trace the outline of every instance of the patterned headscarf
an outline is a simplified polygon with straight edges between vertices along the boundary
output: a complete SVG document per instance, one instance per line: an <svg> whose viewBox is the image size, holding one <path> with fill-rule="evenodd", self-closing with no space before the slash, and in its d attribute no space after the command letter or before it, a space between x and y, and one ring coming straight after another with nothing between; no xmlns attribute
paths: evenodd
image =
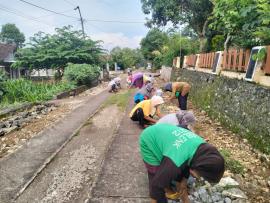
<svg viewBox="0 0 270 203"><path fill-rule="evenodd" d="M195 117L193 113L189 111L180 111L176 113L176 116L179 122L179 125L184 126L186 126L194 124L196 121Z"/></svg>

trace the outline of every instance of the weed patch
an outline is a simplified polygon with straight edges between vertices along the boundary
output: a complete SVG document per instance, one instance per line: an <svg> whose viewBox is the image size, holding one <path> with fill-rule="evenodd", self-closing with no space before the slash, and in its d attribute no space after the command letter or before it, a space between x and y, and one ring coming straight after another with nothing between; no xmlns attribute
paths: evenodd
<svg viewBox="0 0 270 203"><path fill-rule="evenodd" d="M129 91L126 91L114 94L110 97L108 98L104 104L104 107L111 105L117 105L121 110L125 110L126 107L129 101L129 97L131 96L132 90L127 90Z"/></svg>
<svg viewBox="0 0 270 203"><path fill-rule="evenodd" d="M244 167L239 161L234 159L231 157L231 153L228 151L224 149L220 150L220 152L224 158L225 160L225 167L231 171L232 172L236 174L243 174L244 172Z"/></svg>

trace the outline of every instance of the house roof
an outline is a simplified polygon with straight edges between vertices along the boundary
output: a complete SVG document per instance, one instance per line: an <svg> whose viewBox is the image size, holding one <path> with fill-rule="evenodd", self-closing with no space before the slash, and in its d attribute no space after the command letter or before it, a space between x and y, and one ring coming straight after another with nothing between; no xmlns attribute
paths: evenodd
<svg viewBox="0 0 270 203"><path fill-rule="evenodd" d="M0 43L0 61L8 62L12 62L14 59L14 52L16 48L16 46L12 44L6 44Z"/></svg>

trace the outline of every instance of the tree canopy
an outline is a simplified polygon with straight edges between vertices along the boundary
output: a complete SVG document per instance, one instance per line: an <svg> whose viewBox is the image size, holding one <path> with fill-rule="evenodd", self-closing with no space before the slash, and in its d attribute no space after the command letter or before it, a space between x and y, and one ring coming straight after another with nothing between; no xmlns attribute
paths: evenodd
<svg viewBox="0 0 270 203"><path fill-rule="evenodd" d="M171 66L174 58L180 56L180 52L182 57L188 54L196 53L199 49L199 42L196 38L194 39L194 35L187 30L187 36L180 36L180 34L171 29L169 32L162 32L156 28L152 28L148 33L145 38L142 39L141 44L141 49L144 56L147 60L152 62L155 68L159 68L163 65Z"/></svg>
<svg viewBox="0 0 270 203"><path fill-rule="evenodd" d="M156 28L153 28L155 29L151 29L147 34L146 37L141 40L141 49L142 53L145 58L146 59L151 61L152 60L153 60L158 53L162 48L168 41L168 37L166 33L163 32Z"/></svg>
<svg viewBox="0 0 270 203"><path fill-rule="evenodd" d="M25 42L25 38L24 34L20 32L20 30L15 26L17 25L13 24L8 23L4 25L3 25L1 29L0 37L0 41L7 43L15 43L17 47L22 47L24 42Z"/></svg>
<svg viewBox="0 0 270 203"><path fill-rule="evenodd" d="M205 46L206 35L206 31L208 24L208 19L212 12L213 6L212 2L209 0L165 0L167 1L161 0L141 0L142 4L142 9L145 14L151 15L151 19L149 19L147 25L151 27L152 25L161 26L165 26L169 23L171 23L175 26L179 26L180 22L182 24L187 23L194 31L199 37L201 42L200 49L203 50Z"/></svg>
<svg viewBox="0 0 270 203"><path fill-rule="evenodd" d="M118 65L121 69L124 69L138 65L143 61L143 57L140 50L139 49L135 49L125 48L116 47L112 49L110 53L111 55L112 61L113 63L117 63Z"/></svg>
<svg viewBox="0 0 270 203"><path fill-rule="evenodd" d="M40 32L31 37L29 43L27 47L19 50L16 55L16 61L13 65L13 67L26 67L32 69L41 69L58 68L62 68L69 63L74 63L81 64L85 63L90 64L99 64L100 60L100 55L103 51L100 45L100 41L93 41L88 37L84 39L82 32L78 31L74 31L71 26L64 26L66 27L56 29L56 34L51 35Z"/></svg>
<svg viewBox="0 0 270 203"><path fill-rule="evenodd" d="M141 0L142 4L142 9L144 13L150 16L147 23L148 26L169 27L177 28L180 24L186 28L191 28L200 40L200 51L204 52L214 50L227 49L230 47L234 47L249 48L258 45L268 45L270 42L270 4L269 0L165 0ZM192 34L193 31L183 30L183 33L189 32Z"/></svg>

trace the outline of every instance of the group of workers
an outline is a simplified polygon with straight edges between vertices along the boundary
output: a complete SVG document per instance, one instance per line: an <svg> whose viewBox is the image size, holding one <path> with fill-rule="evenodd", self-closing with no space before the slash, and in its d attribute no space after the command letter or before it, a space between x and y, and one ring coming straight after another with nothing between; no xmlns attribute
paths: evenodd
<svg viewBox="0 0 270 203"><path fill-rule="evenodd" d="M140 77L136 75L140 81L132 80L130 85L140 88L135 94L134 99L135 106L129 114L130 119L139 123L139 126L144 129L140 136L139 143L142 158L147 170L148 174L151 203L165 203L170 199L181 199L183 203L189 203L188 193L187 180L192 177L199 180L203 179L211 183L215 183L219 182L223 175L225 168L224 159L216 148L208 143L200 136L191 131L191 127L196 121L194 114L190 111L187 111L187 99L191 86L186 82L174 82L165 84L162 91L154 88L153 80L145 79L140 73ZM179 104L179 111L172 114L162 115L160 106L165 104L162 92L167 91L171 92L170 100L177 99Z"/></svg>
<svg viewBox="0 0 270 203"><path fill-rule="evenodd" d="M189 203L187 182L188 178L194 178L198 180L203 179L211 183L215 183L219 182L223 175L225 168L224 159L216 148L208 143L200 136L196 134L192 131L192 126L196 120L194 115L191 111L187 111L187 99L191 86L186 82L171 82L164 85L163 90L154 88L154 80L153 76L140 73L136 73L128 72L127 82L130 88L133 87L139 88L134 97L134 107L129 115L130 119L135 122L138 122L140 127L144 129L140 136L139 141L141 156L148 172L149 186L149 190L151 199L151 203L167 203L169 199L181 199L183 203ZM161 111L161 105L166 105L162 95L165 90L171 92L169 100L178 99L179 111L164 116ZM111 86L111 91L120 87L119 79L114 79Z"/></svg>

